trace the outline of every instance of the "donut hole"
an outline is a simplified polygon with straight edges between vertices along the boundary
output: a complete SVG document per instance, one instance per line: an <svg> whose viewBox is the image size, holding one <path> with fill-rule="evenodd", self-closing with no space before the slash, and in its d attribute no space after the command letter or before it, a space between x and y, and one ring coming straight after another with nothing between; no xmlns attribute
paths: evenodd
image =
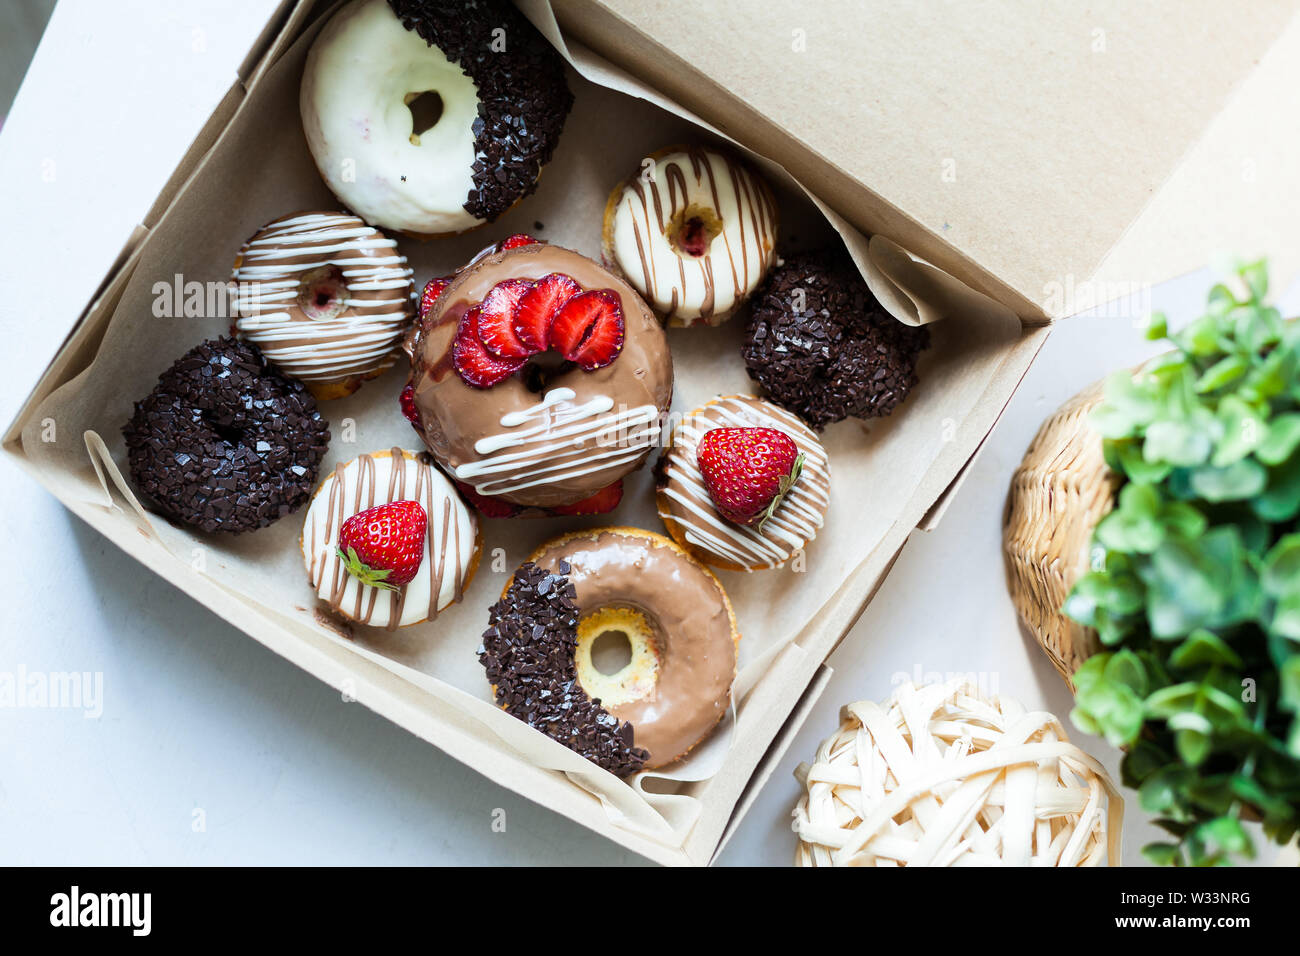
<svg viewBox="0 0 1300 956"><path fill-rule="evenodd" d="M604 630L593 640L591 650L591 661L596 670L607 676L615 675L628 666L632 659L632 648L631 639L626 632L619 630Z"/></svg>
<svg viewBox="0 0 1300 956"><path fill-rule="evenodd" d="M404 102L411 114L412 120L412 131L409 138L411 143L416 146L420 146L420 136L438 123L444 113L444 103L438 91L429 90L420 92L410 92L405 95Z"/></svg>
<svg viewBox="0 0 1300 956"><path fill-rule="evenodd" d="M347 308L347 285L342 271L338 266L330 265L310 270L303 275L300 281L297 301L301 310L309 319L316 320L337 318Z"/></svg>
<svg viewBox="0 0 1300 956"><path fill-rule="evenodd" d="M542 394L549 390L557 377L573 368L575 363L565 360L558 352L548 351L529 358L522 372L522 382L532 394Z"/></svg>
<svg viewBox="0 0 1300 956"><path fill-rule="evenodd" d="M579 683L586 693L608 709L653 695L658 673L660 640L653 621L639 610L624 606L604 606L584 615L578 624L574 657L574 663Z"/></svg>
<svg viewBox="0 0 1300 956"><path fill-rule="evenodd" d="M712 242L722 231L723 223L714 210L695 204L691 204L674 215L669 221L665 233L671 245L680 255L693 258L699 258L707 254Z"/></svg>

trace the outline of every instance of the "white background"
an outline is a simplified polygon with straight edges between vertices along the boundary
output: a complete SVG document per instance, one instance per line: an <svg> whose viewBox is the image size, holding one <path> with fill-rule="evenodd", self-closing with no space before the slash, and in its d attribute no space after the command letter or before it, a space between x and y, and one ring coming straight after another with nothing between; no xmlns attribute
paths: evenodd
<svg viewBox="0 0 1300 956"><path fill-rule="evenodd" d="M103 715L91 720L76 711L0 708L0 864L461 863L630 864L640 858L498 786L294 668L126 557L66 511L6 458L0 461L0 607L0 670L103 672ZM232 76L269 3L247 1L247 16L230 16L228 3L138 4L61 3L0 141L0 173L8 226L0 240L0 424L8 422L65 334L69 302L84 303ZM1009 478L1039 423L1064 400L1102 375L1151 354L1131 314L1110 309L1061 322L1004 415L938 530L913 536L886 583L830 663L836 675L774 776L719 861L723 864L784 865L793 857L790 811L799 791L791 772L836 725L839 705L860 698L884 699L901 674L917 680L969 671L990 688L1065 717L1071 698L1044 655L1020 631L1004 586L999 523ZM1150 289L1150 303L1181 323L1195 315L1213 275L1205 271ZM1140 865L1139 845L1156 836L1128 791L1125 862ZM1119 754L1100 740L1074 736L1116 772ZM495 808L506 811L506 833L490 829ZM1296 312L1300 287L1293 285L1282 303Z"/></svg>

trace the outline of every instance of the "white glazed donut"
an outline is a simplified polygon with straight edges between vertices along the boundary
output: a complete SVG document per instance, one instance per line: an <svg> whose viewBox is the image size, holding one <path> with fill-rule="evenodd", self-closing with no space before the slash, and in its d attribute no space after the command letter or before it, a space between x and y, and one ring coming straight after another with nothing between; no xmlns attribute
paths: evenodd
<svg viewBox="0 0 1300 956"><path fill-rule="evenodd" d="M513 6L500 0L480 0L472 4L407 0L352 0L329 20L309 50L300 90L300 111L307 142L323 179L343 203L371 224L421 237L460 233L492 221L534 188L541 168L549 160L572 102L560 57ZM509 41L503 50L493 43L503 29Z"/></svg>
<svg viewBox="0 0 1300 956"><path fill-rule="evenodd" d="M391 629L434 619L439 611L460 599L476 569L482 546L476 517L447 478L432 463L428 456L396 448L362 455L346 464L339 464L315 492L308 509L300 543L309 580L318 597L336 613L359 624ZM414 500L423 507L428 521L423 559L416 577L395 591L381 590L362 583L347 571L338 555L339 529L349 517L375 506L401 500Z"/></svg>
<svg viewBox="0 0 1300 956"><path fill-rule="evenodd" d="M346 396L393 364L402 338L415 312L413 273L394 241L354 216L335 212L302 212L279 218L260 229L240 250L234 262L236 333L259 347L267 360L286 374L302 380L319 400Z"/></svg>
<svg viewBox="0 0 1300 956"><path fill-rule="evenodd" d="M669 326L716 325L728 319L756 288L774 262L778 211L769 185L747 165L715 149L682 146L660 150L643 161L641 169L612 192L606 208L603 233L604 253Z"/></svg>

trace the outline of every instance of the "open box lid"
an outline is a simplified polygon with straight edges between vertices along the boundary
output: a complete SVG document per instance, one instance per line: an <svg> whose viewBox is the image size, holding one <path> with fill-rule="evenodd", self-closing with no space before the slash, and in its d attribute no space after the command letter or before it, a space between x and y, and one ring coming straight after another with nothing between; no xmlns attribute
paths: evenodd
<svg viewBox="0 0 1300 956"><path fill-rule="evenodd" d="M1283 248L1300 201L1300 178L1289 173L1300 136L1294 117L1276 115L1300 79L1300 20L1294 0L1225 5L1215 0L1167 0L1137 5L1116 0L1081 5L1062 0L1030 5L991 2L899 4L883 0L837 0L816 4L774 4L764 0L734 0L708 6L676 0L552 0L560 25L598 53L627 67L734 138L769 143L769 156L863 231L899 239L907 223L911 251L1016 309L1025 318L1056 318L1200 266L1221 252L1273 255L1275 274L1288 281L1300 265L1300 250ZM705 74L727 91L699 82Z"/></svg>

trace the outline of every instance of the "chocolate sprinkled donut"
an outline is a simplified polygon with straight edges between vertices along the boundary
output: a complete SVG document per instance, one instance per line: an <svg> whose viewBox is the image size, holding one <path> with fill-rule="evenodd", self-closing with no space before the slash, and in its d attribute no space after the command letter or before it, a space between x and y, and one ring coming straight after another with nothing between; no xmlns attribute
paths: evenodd
<svg viewBox="0 0 1300 956"><path fill-rule="evenodd" d="M804 418L817 429L849 417L870 418L888 416L917 383L916 365L919 352L929 345L929 330L899 322L881 307L850 260L840 251L824 250L790 258L772 272L756 295L742 352L749 376L761 384L770 399Z"/></svg>
<svg viewBox="0 0 1300 956"><path fill-rule="evenodd" d="M563 58L513 5L503 0L389 0L389 5L404 25L441 51L473 80L478 92L478 114L472 128L474 139L473 187L463 207L476 218L491 223L517 201L533 192L542 167L549 162L574 99L567 85Z"/></svg>
<svg viewBox="0 0 1300 956"><path fill-rule="evenodd" d="M309 499L331 435L306 386L271 369L255 346L225 337L204 342L187 352L159 377L157 387L143 400L136 403L133 416L123 428L130 474L137 489L163 514L207 532L239 533L263 527L295 511Z"/></svg>
<svg viewBox="0 0 1300 956"><path fill-rule="evenodd" d="M551 573L528 561L517 570L503 597L490 608L489 626L477 651L498 704L513 715L619 777L639 772L649 757L646 750L633 746L633 726L614 717L588 696L579 683L574 659L579 618L575 589L567 577L572 568L563 561Z"/></svg>

